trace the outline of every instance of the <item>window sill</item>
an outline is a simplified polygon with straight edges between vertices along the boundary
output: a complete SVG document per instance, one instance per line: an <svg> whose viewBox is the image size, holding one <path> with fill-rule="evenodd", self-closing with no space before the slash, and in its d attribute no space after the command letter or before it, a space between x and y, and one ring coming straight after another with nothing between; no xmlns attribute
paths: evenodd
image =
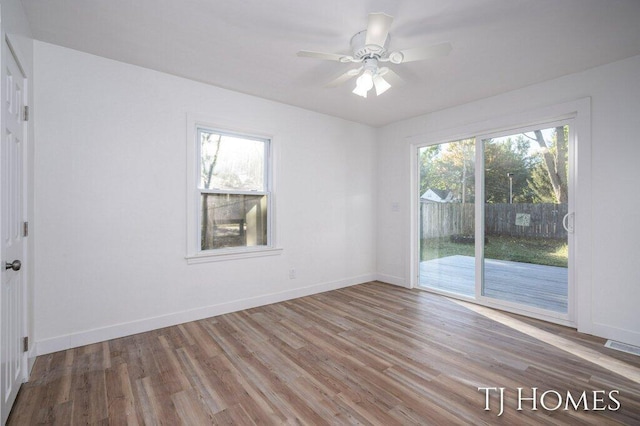
<svg viewBox="0 0 640 426"><path fill-rule="evenodd" d="M210 252L201 252L186 256L187 264L196 264L212 262L224 261L241 259L259 257L280 255L284 248L263 247L258 248L245 249L237 250L239 249L218 250Z"/></svg>

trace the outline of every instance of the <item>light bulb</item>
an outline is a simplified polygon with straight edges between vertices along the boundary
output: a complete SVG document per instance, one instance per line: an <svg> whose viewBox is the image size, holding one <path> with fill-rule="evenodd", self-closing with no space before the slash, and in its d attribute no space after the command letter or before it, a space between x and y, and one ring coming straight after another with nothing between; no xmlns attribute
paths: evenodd
<svg viewBox="0 0 640 426"><path fill-rule="evenodd" d="M378 96L380 95L390 88L391 86L383 77L377 74L373 79L373 83L375 84L376 94Z"/></svg>
<svg viewBox="0 0 640 426"><path fill-rule="evenodd" d="M367 96L367 90L365 90L359 86L355 86L357 87L351 92L362 97L366 98Z"/></svg>
<svg viewBox="0 0 640 426"><path fill-rule="evenodd" d="M362 89L366 91L370 90L373 86L373 79L372 72L369 70L365 70L363 74L357 79L357 85L361 87L362 87Z"/></svg>
<svg viewBox="0 0 640 426"><path fill-rule="evenodd" d="M353 93L366 98L367 96L367 92L374 86L372 72L369 70L365 70L363 74L356 80L356 87L353 91Z"/></svg>

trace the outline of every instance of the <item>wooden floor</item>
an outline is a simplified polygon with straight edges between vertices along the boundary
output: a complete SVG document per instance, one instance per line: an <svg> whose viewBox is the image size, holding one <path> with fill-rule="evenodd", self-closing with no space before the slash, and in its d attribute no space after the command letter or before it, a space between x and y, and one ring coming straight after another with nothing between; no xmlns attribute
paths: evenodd
<svg viewBox="0 0 640 426"><path fill-rule="evenodd" d="M491 259L485 259L484 270L484 295L490 297L562 313L566 313L568 308L568 269L560 267ZM475 257L455 255L421 262L420 267L420 286L455 293L470 297L475 297Z"/></svg>
<svg viewBox="0 0 640 426"><path fill-rule="evenodd" d="M604 341L555 325L510 315L508 320L523 326L519 330L537 330L561 343L550 344L455 302L437 295L374 282L185 324L38 357L30 382L22 386L8 425L57 424L165 424L169 425L230 424L387 424L640 424L640 357L603 348ZM523 411L516 411L516 393L519 386L528 397L536 386L538 394L551 389L563 395L570 391L577 401L582 392L618 390L618 411L546 410L539 406L536 412L525 402ZM506 387L504 413L498 417L498 397L490 397L490 411L485 411L485 395L478 387ZM632 374L612 372L606 365L615 365ZM544 404L553 409L555 399L548 394ZM594 359L590 361L579 355L581 348ZM572 347L572 353L562 350L563 342ZM613 403L606 395L604 404Z"/></svg>

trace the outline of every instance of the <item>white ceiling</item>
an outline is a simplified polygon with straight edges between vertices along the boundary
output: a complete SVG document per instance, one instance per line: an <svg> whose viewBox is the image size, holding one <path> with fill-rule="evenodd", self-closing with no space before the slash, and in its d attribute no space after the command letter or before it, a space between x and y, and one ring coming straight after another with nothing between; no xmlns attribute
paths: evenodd
<svg viewBox="0 0 640 426"><path fill-rule="evenodd" d="M378 127L389 123L482 98L640 54L640 0L317 0L21 0L36 39L105 57L367 124ZM390 51L450 42L454 49L448 57L390 66L405 80L403 85L394 87L379 97L362 98L351 93L355 82L351 81L337 88L327 89L323 85L355 65L297 57L296 51L307 50L348 54L351 35L366 28L369 12L384 12L395 17L390 33Z"/></svg>

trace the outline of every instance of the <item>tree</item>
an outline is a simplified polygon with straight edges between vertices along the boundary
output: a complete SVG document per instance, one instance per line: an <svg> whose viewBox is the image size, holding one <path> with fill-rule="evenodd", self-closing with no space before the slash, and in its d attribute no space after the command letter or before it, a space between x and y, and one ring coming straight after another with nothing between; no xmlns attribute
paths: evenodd
<svg viewBox="0 0 640 426"><path fill-rule="evenodd" d="M547 173L553 192L556 203L568 203L568 178L567 161L568 139L568 126L559 126L555 128L553 140L547 142L540 130L534 131L535 139L540 147Z"/></svg>
<svg viewBox="0 0 640 426"><path fill-rule="evenodd" d="M553 190L545 164L541 157L533 167L525 189L527 196L531 201L533 203L557 203L557 200Z"/></svg>
<svg viewBox="0 0 640 426"><path fill-rule="evenodd" d="M475 138L463 140L424 148L420 152L421 158L420 171L421 195L429 188L453 191L455 200L462 202L473 202L474 198Z"/></svg>
<svg viewBox="0 0 640 426"><path fill-rule="evenodd" d="M434 145L422 148L421 148L419 152L420 160L420 169L419 173L420 179L420 190L419 196L423 194L429 189L429 185L433 174L432 170L434 165L434 160L440 152L441 145Z"/></svg>
<svg viewBox="0 0 640 426"><path fill-rule="evenodd" d="M546 141L542 130L537 130L531 133L483 141L485 203L509 203L511 188L513 202L522 203L545 202L567 203L567 165L568 127L560 126L555 128L550 139ZM428 188L452 191L455 200L462 203L471 203L475 201L475 155L476 139L472 138L428 147L420 149L420 194L424 193ZM535 141L540 148L540 153L534 154L531 149L531 141Z"/></svg>
<svg viewBox="0 0 640 426"><path fill-rule="evenodd" d="M204 188L209 189L214 175L214 170L217 163L221 142L221 136L217 134L203 132L201 143L201 177ZM209 194L204 193L202 199L202 204L201 208L202 212L201 235L201 249L204 250L208 248L207 242L207 238L209 223L209 211L208 204Z"/></svg>
<svg viewBox="0 0 640 426"><path fill-rule="evenodd" d="M512 193L514 202L528 202L525 190L528 178L531 172L532 163L529 153L530 143L521 135L504 139L484 141L485 175L485 199L487 203L510 203Z"/></svg>
<svg viewBox="0 0 640 426"><path fill-rule="evenodd" d="M425 148L421 152L420 178L422 195L429 188L434 189L449 190L453 192L455 200L462 203L475 202L475 138L471 138L441 145ZM529 141L520 136L503 139L483 141L485 166L485 196L487 202L498 203L505 203L509 201L509 179L508 174L512 174L514 200L521 202L527 202L525 190L531 167L534 163L529 154Z"/></svg>

